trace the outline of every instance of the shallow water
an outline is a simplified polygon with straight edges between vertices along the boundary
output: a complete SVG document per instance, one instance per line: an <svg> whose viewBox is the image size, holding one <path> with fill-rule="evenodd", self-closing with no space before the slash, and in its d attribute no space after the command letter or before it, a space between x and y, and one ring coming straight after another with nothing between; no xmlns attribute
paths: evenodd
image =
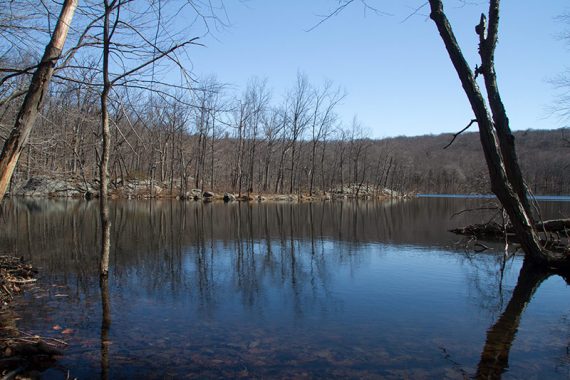
<svg viewBox="0 0 570 380"><path fill-rule="evenodd" d="M17 303L18 327L24 331L66 339L70 343L62 359L44 374L46 378L64 378L67 374L79 378L407 378L461 378L475 376L490 327L494 325L510 301L522 263L520 256L509 261L501 279L501 246L489 244L497 250L475 255L465 248L466 241L445 231L450 228L490 219L489 210L452 215L466 209L490 206L491 199L422 198L401 202L334 202L306 204L241 204L123 201L112 203L112 246L109 288L101 292L97 273L99 251L97 202L10 200L1 217L0 249L29 258L41 271L41 281L48 289L26 293L24 302ZM553 275L542 283L522 315L508 354L508 365L500 370L505 378L567 378L570 374L570 300L565 280ZM569 216L569 202L544 202L543 217ZM110 306L104 319L103 306Z"/></svg>

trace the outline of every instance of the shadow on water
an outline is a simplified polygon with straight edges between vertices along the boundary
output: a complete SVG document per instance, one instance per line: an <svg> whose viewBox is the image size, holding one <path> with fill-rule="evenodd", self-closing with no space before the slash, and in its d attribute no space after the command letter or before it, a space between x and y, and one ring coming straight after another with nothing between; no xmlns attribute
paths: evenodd
<svg viewBox="0 0 570 380"><path fill-rule="evenodd" d="M61 365L81 378L97 372L102 378L147 376L155 378L191 374L201 377L421 377L460 376L471 373L480 378L497 378L509 370L509 358L522 316L534 293L548 277L522 267L517 280L518 259L511 263L505 286L511 299L503 310L501 279L497 270L500 260L493 254L470 256L453 247L457 239L446 229L488 219L482 212L449 219L452 214L479 204L480 200L435 199L385 203L363 202L288 204L213 204L170 202L116 202L111 204L111 271L108 278L99 282L100 227L96 202L16 200L2 214L1 248L32 260L41 270L44 282L63 285L68 297L33 301L38 313L26 314L21 323L30 330L48 329L62 318L78 331ZM540 359L536 373L543 373L554 355L551 350ZM483 353L475 351L485 331L501 310L502 314L488 331ZM449 347L454 353L454 368L436 347ZM558 207L552 207L552 212L567 212Z"/></svg>
<svg viewBox="0 0 570 380"><path fill-rule="evenodd" d="M515 287L510 300L505 309L499 318L487 332L485 345L481 354L481 358L477 368L476 378L481 379L496 379L501 378L502 374L508 369L509 355L511 348L517 332L525 309L540 286L551 275L534 267L527 262L524 262L522 267Z"/></svg>

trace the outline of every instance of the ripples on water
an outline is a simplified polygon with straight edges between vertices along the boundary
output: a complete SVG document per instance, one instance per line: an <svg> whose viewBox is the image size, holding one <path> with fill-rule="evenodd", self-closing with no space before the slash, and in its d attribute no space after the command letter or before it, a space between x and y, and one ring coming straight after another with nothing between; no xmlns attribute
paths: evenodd
<svg viewBox="0 0 570 380"><path fill-rule="evenodd" d="M102 322L102 301L98 277L98 218L96 202L13 200L6 205L1 221L0 248L24 256L41 269L41 282L55 285L26 295L26 301L16 305L19 328L38 334L62 337L61 330L52 330L55 325L74 331L64 337L71 344L57 366L44 373L47 378L63 378L67 372L78 378L162 378L166 377L251 378L345 377L360 378L462 378L476 375L489 330L509 304L522 262L519 256L508 262L502 282L500 255L489 253L475 255L464 250L459 238L445 231L458 225L489 220L486 212L465 213L451 219L451 215L465 208L474 208L493 200L442 198L380 203L375 202L295 204L218 204L124 201L113 203L111 270L108 293L110 311L107 325ZM505 377L567 378L570 372L568 345L570 341L570 303L566 284L560 277L550 277L541 285L523 315L509 353ZM545 216L569 216L568 203L544 203Z"/></svg>

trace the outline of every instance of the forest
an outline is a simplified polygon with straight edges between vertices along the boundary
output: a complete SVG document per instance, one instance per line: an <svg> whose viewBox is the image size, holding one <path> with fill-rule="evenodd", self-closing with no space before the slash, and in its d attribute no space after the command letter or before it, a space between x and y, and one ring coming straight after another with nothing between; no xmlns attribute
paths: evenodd
<svg viewBox="0 0 570 380"><path fill-rule="evenodd" d="M112 1L101 4L88 2L79 6L72 22L66 47L59 54L49 86L41 94L42 105L29 138L18 149L19 158L11 183L12 190L25 185L31 178L44 177L65 179L96 188L101 169L107 170L111 192L134 182L145 182L162 189L161 195L180 196L194 189L241 194L303 194L311 196L327 193L382 194L388 188L400 194L427 193L490 193L483 155L476 134L463 133L448 147L453 135L369 139L368 127L382 131L383 125L370 126L356 117L348 125L339 115L339 107L349 95L331 80L316 84L300 70L285 93L275 93L268 78L252 78L243 90L218 80L215 76L194 77L188 52L199 43L199 36L226 25L223 3L151 2L139 9L128 1ZM0 34L5 43L0 50L0 140L5 143L15 124L23 120L19 115L41 51L52 31L60 6L54 3L39 9L26 0L0 5ZM515 132L518 152L528 188L535 194L569 194L570 184L565 173L570 165L568 132L561 130ZM189 27L167 22L186 16L195 19ZM64 5L73 10L77 3L68 1Z"/></svg>
<svg viewBox="0 0 570 380"><path fill-rule="evenodd" d="M484 160L477 133L463 133L446 149L453 136L449 134L377 139L366 138L366 129L356 120L349 126L341 125L334 111L344 94L328 82L318 88L301 74L281 105L273 106L267 82L255 78L240 98L232 98L221 84L212 79L181 103L177 98L126 92L114 105L111 119L113 127L110 161L110 186L115 190L130 181L153 181L163 187L169 195L177 196L195 188L203 191L268 194L272 193L317 195L326 192L350 192L360 188L364 194L388 188L400 193L490 193ZM92 183L97 178L101 136L98 99L87 87L73 83L52 86L43 112L21 157L13 179L15 184L24 184L31 178L51 176ZM570 179L565 175L570 165L570 133L563 129L549 131L535 130L515 132L518 152L527 183L534 194L570 194ZM2 137L7 136L18 108L18 101L3 105L0 120Z"/></svg>
<svg viewBox="0 0 570 380"><path fill-rule="evenodd" d="M463 133L447 149L453 134L368 139L366 129L356 118L350 126L342 125L335 110L346 94L329 82L316 87L304 74L299 74L290 92L283 97L282 104L275 105L272 99L279 99L270 91L267 80L253 79L240 97L233 97L224 85L210 78L187 94L146 94L127 89L111 108L112 142L110 157L110 186L116 189L131 181L153 181L175 197L194 188L213 192L301 194L316 195L326 192L380 191L388 188L400 193L486 193L490 191L484 160L476 133ZM25 184L31 177L53 176L91 183L96 180L100 158L100 108L97 96L86 84L66 81L52 86L40 118L21 157L13 178L15 184ZM518 151L527 182L533 194L569 194L570 180L565 174L570 164L570 133L564 129L548 131L520 131L515 133ZM19 100L3 103L0 115L1 137L7 137L19 107Z"/></svg>

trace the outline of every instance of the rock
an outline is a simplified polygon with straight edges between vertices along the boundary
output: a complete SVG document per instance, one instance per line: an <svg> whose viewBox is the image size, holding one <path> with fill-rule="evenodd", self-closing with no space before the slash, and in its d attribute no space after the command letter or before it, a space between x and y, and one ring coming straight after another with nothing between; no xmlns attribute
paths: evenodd
<svg viewBox="0 0 570 380"><path fill-rule="evenodd" d="M35 177L30 179L20 188L15 191L16 195L32 197L37 196L66 197L82 197L84 193L76 181L72 180L68 180L46 177Z"/></svg>
<svg viewBox="0 0 570 380"><path fill-rule="evenodd" d="M298 200L297 196L293 195L277 195L272 199L275 201L289 202L293 202Z"/></svg>
<svg viewBox="0 0 570 380"><path fill-rule="evenodd" d="M202 199L202 191L199 189L192 189L190 193L190 197L196 201Z"/></svg>
<svg viewBox="0 0 570 380"><path fill-rule="evenodd" d="M386 196L395 197L399 197L400 195L400 193L396 191L386 188L385 189L384 187L383 192Z"/></svg>
<svg viewBox="0 0 570 380"><path fill-rule="evenodd" d="M211 198L215 197L215 193L208 191L207 191L203 193L203 197L207 199L207 198Z"/></svg>
<svg viewBox="0 0 570 380"><path fill-rule="evenodd" d="M224 202L227 202L236 201L236 196L230 193L225 193L223 198Z"/></svg>

